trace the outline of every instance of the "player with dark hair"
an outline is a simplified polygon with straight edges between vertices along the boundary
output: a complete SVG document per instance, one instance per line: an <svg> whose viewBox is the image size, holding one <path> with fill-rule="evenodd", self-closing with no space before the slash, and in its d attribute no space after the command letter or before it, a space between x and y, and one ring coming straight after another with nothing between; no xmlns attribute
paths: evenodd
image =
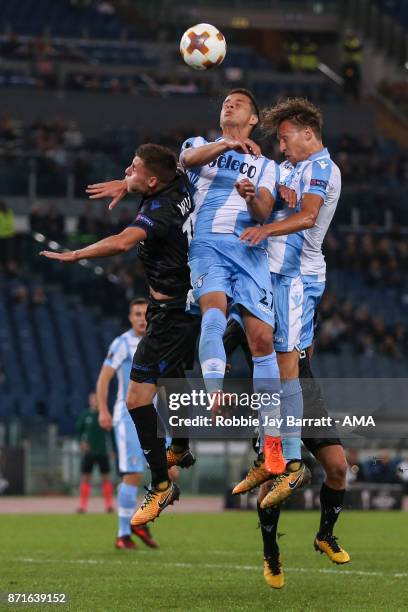
<svg viewBox="0 0 408 612"><path fill-rule="evenodd" d="M202 316L199 356L203 377L208 393L222 392L226 361L222 338L227 324L227 311L229 306L244 327L254 364L254 386L256 391L268 393L271 404L262 407L262 418L268 417L271 424L265 427L263 443L266 469L271 474L281 474L285 469L286 463L282 453L280 431L272 422L279 417L279 407L275 406L273 399L280 390L279 372L272 339L274 320L271 286L265 243L252 250L238 239L245 228L251 228L269 217L275 200L278 168L276 163L262 156L258 145L249 138L259 121L259 110L253 95L248 89L232 89L223 102L220 117L222 137L211 143L202 137L189 138L183 144L180 159L181 164L185 167L194 191L195 212L192 216L194 234L190 245L189 258L194 300L199 303ZM249 193L247 188L252 186L251 179L257 190Z"/></svg>
<svg viewBox="0 0 408 612"><path fill-rule="evenodd" d="M326 267L321 246L337 206L341 188L341 174L322 142L322 116L320 110L307 100L298 98L284 100L264 112L263 127L267 135L277 131L280 149L287 159L280 165L280 181L287 187L296 191L297 203L293 209L282 200L277 200L270 222L261 227L245 229L240 239L254 246L268 238L268 254L276 313L275 343L283 386L282 405L287 394L290 413L300 417L303 412L303 396L299 376L299 360L301 355L309 350L313 342L315 312L325 288ZM327 478L320 493L324 518L315 540L315 547L337 563L347 563L349 555L339 547L332 533L333 525L342 506L345 492L345 474L346 464L343 450L337 436L331 432L323 432L323 444L307 444L326 470ZM290 494L297 482L297 475L288 469L285 474L270 479L261 488L258 509L263 534L275 533L279 513L278 504ZM283 587L283 575L280 565L278 547L274 544L273 553L266 555L265 577L272 586ZM266 468L261 456L246 478L233 490L240 494L264 483ZM288 438L300 461L301 455L300 442L297 435ZM313 409L318 411L322 406L319 392L314 385L310 385L317 404ZM266 550L272 536L265 536ZM306 378L312 377L309 367ZM325 443L325 436L331 443Z"/></svg>
<svg viewBox="0 0 408 612"><path fill-rule="evenodd" d="M187 294L190 288L190 273L187 260L188 242L186 228L193 206L188 182L183 174L177 171L177 159L170 149L154 144L146 144L139 147L131 165L126 171L126 179L88 186L87 192L94 199L112 197L110 208L114 207L128 192L142 194L137 214L131 225L121 232L79 250L65 253L43 252L43 256L68 262L74 262L86 258L106 257L127 251L138 244L138 256L144 265L150 289L146 334L138 345L133 360L126 402L131 417L135 425L141 446L152 473L151 485L140 507L131 520L132 526L140 526L157 517L161 511L180 497L178 486L168 479L168 464L164 437L159 437L157 415L153 402L157 389L158 377L183 378L185 361L190 359L199 329L199 319L185 312ZM176 459L173 453L169 453L169 468L176 462L181 467L191 465L195 460L188 447L188 439L172 439L172 446L178 451Z"/></svg>

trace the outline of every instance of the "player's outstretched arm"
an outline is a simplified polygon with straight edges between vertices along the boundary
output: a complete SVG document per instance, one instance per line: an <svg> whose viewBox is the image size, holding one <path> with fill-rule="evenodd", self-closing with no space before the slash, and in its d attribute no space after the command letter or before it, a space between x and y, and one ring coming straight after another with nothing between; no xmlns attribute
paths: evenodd
<svg viewBox="0 0 408 612"><path fill-rule="evenodd" d="M261 150L255 142L248 138L239 139L226 137L213 143L206 144L198 147L193 147L185 149L181 154L180 159L181 164L186 168L193 167L202 166L212 161L224 153L229 150L234 150L241 153L250 154L257 156L261 155Z"/></svg>
<svg viewBox="0 0 408 612"><path fill-rule="evenodd" d="M41 251L40 255L48 258L70 263L76 262L82 259L89 259L112 256L128 251L138 243L146 239L147 235L144 229L137 227L128 227L119 234L111 236L81 249L74 251L68 251L61 253L50 251Z"/></svg>
<svg viewBox="0 0 408 612"><path fill-rule="evenodd" d="M128 184L125 178L121 180L116 180L100 183L88 185L86 192L90 199L100 199L111 198L108 208L111 210L116 207L119 203L128 193Z"/></svg>
<svg viewBox="0 0 408 612"><path fill-rule="evenodd" d="M108 365L103 365L99 374L96 386L97 405L99 413L99 419L98 417L99 424L102 428L108 431L112 429L112 417L109 411L108 404L108 395L110 382L115 374L115 369Z"/></svg>
<svg viewBox="0 0 408 612"><path fill-rule="evenodd" d="M301 210L298 212L283 220L268 224L261 227L251 228L244 230L240 236L240 241L249 242L250 246L254 246L266 238L276 236L286 235L314 227L320 208L323 203L323 198L314 194L305 194L302 199Z"/></svg>
<svg viewBox="0 0 408 612"><path fill-rule="evenodd" d="M243 179L242 181L238 181L235 186L240 195L245 199L250 213L253 218L260 222L265 221L270 215L272 211L274 203L274 199L269 189L261 186L257 192L254 185L249 179Z"/></svg>

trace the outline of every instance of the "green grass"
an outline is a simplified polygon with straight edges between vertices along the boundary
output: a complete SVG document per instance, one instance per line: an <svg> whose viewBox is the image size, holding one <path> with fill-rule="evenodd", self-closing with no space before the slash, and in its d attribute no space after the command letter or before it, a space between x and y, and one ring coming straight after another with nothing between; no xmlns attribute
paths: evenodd
<svg viewBox="0 0 408 612"><path fill-rule="evenodd" d="M138 551L116 551L113 546L117 519L109 515L0 515L0 592L67 592L70 604L58 606L62 610L119 612L126 611L242 611L255 612L274 609L287 612L407 610L408 604L408 578L407 515L402 513L386 513L344 512L337 533L353 559L345 568L331 564L327 558L313 551L312 543L318 519L317 512L286 512L282 514L280 529L285 535L279 540L286 574L286 587L281 591L271 590L263 581L261 559L261 538L256 526L256 513L234 513L191 515L164 515L153 525L153 531L160 544L160 550L149 550L141 544ZM53 610L52 605L25 605L24 609ZM14 609L4 605L0 609Z"/></svg>

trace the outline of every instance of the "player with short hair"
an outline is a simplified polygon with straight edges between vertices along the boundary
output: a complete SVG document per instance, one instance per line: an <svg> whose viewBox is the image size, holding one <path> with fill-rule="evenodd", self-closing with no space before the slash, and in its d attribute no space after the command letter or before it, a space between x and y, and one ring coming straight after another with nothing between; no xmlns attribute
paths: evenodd
<svg viewBox="0 0 408 612"><path fill-rule="evenodd" d="M131 519L131 526L141 526L156 518L169 505L179 498L179 487L168 479L168 468L175 464L183 466L191 465L195 460L188 447L188 438L172 439L172 447L178 451L166 455L165 438L158 435L158 418L153 401L157 391L157 382L159 377L183 378L185 362L191 358L199 329L199 320L185 311L187 294L190 289L190 274L187 258L188 245L186 226L193 207L187 179L177 169L177 160L171 149L155 144L144 144L137 149L135 157L126 171L125 179L90 185L87 191L92 199L111 197L110 208L114 207L128 192L137 193L142 196L136 217L130 226L117 235L113 235L79 250L62 253L42 252L48 258L69 262L73 262L86 258L106 257L127 251L138 244L138 256L144 265L150 289L146 334L139 343L133 359L126 401L130 415L135 425L141 446L152 473L151 484L140 507Z"/></svg>
<svg viewBox="0 0 408 612"><path fill-rule="evenodd" d="M131 537L132 530L130 520L136 509L138 489L146 466L146 461L130 415L126 405L126 397L133 356L139 343L146 331L146 314L148 303L147 298L136 298L129 303L129 313L128 317L132 328L114 339L109 348L108 353L99 374L96 389L99 414L99 425L106 430L114 430L119 469L121 480L117 490L118 532L115 542L115 547L119 549L133 549L137 548ZM151 536L147 526L139 526L132 531L148 546L157 549L157 544ZM116 374L118 385L117 394L112 417L108 405L109 385Z"/></svg>
<svg viewBox="0 0 408 612"><path fill-rule="evenodd" d="M239 88L230 91L222 105L220 117L222 137L210 143L204 137L191 137L183 143L180 159L194 190L193 237L190 245L189 258L194 300L199 303L202 315L199 359L207 391L216 393L221 391L225 373L226 357L222 339L227 323L227 311L229 303L236 316L241 320L246 332L254 366L254 386L257 392L267 392L271 398L280 390L279 372L272 337L274 321L271 287L265 244L259 244L254 250L240 241L239 236L244 230L266 220L270 215L276 195L276 186L279 176L277 164L262 156L258 145L249 138L259 119L259 109L251 91ZM265 428L264 446L266 467L269 473L281 474L286 466L282 453L279 429L271 424ZM279 407L274 406L272 401L262 409L262 417L267 416L271 419L279 417ZM254 190L246 191L254 185Z"/></svg>
<svg viewBox="0 0 408 612"><path fill-rule="evenodd" d="M307 100L300 98L293 98L281 102L264 112L263 126L266 133L270 134L276 130L281 152L285 155L287 161L280 165L280 181L287 187L296 191L298 203L295 208L288 207L284 201L278 201L273 211L270 223L258 228L249 228L242 233L241 240L255 246L267 238L269 259L276 313L275 345L278 352L281 378L288 383L288 395L291 404L290 414L303 413L302 391L299 380L299 359L301 352L309 349L313 341L315 311L324 291L326 267L321 248L323 240L334 214L340 196L341 184L340 171L322 142L322 116L320 110ZM330 523L332 528L335 509L341 508L345 490L344 473L344 454L341 446L336 439L331 451L324 453L332 456L329 460L321 459L324 468L335 473L330 486L325 484L322 490L322 507L331 517ZM288 496L297 485L298 476L289 470L285 474L272 478L261 490L259 512L261 524L264 510L273 515L279 503ZM320 530L315 540L315 546L335 562L344 563L349 560L347 553L338 547L329 526ZM251 475L236 487L235 492L243 492L264 481L261 477L265 469L261 461ZM299 436L295 435L293 444L297 446L297 453L300 458ZM342 468L337 472L337 465Z"/></svg>

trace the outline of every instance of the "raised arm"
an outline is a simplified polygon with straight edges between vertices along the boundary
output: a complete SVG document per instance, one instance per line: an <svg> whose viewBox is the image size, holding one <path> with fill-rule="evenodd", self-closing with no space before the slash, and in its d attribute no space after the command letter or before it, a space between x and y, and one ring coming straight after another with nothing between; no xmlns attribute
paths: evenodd
<svg viewBox="0 0 408 612"><path fill-rule="evenodd" d="M180 162L185 168L202 166L212 161L224 153L229 150L235 150L238 152L259 156L261 153L259 146L255 142L248 138L239 139L226 137L211 143L206 144L196 147L191 146L184 149L180 156Z"/></svg>
<svg viewBox="0 0 408 612"><path fill-rule="evenodd" d="M146 239L147 235L146 231L139 227L128 227L119 234L110 236L81 249L73 251L67 251L63 253L59 253L51 251L43 251L39 254L48 258L72 263L84 259L88 259L112 256L128 251L138 243Z"/></svg>

